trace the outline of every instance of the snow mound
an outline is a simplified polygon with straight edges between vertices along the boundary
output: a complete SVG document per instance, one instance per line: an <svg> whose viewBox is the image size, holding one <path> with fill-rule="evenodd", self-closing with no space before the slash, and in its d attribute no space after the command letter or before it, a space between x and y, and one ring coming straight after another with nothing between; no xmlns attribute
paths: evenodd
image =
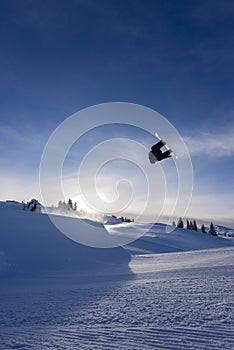
<svg viewBox="0 0 234 350"><path fill-rule="evenodd" d="M128 269L128 264L130 260L130 254L121 247L108 249L94 248L79 244L71 240L61 233L52 223L47 215L23 210L21 203L12 203L0 202L0 219L1 223L0 242L0 274L6 276L18 274L30 275L35 274L52 274L57 273L63 275L80 275L88 273L90 271L98 271L102 272L110 270L115 271L124 269ZM98 228L102 223L88 221L89 223ZM81 220L66 217L65 220Z"/></svg>
<svg viewBox="0 0 234 350"><path fill-rule="evenodd" d="M234 229L228 228L224 226L216 225L215 228L216 230L218 235L226 237L233 237L234 239Z"/></svg>
<svg viewBox="0 0 234 350"><path fill-rule="evenodd" d="M120 219L122 218L118 218L113 216L107 216L109 215L105 216L104 223L106 225L112 225L121 224L124 222Z"/></svg>

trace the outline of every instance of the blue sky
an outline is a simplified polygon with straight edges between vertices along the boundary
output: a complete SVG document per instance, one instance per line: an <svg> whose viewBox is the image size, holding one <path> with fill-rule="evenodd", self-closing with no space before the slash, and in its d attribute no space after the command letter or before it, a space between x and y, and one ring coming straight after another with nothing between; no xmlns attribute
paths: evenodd
<svg viewBox="0 0 234 350"><path fill-rule="evenodd" d="M120 101L140 104L158 111L170 121L184 138L190 150L194 169L194 193L188 216L227 223L234 227L233 213L234 183L233 179L234 141L234 112L233 91L234 71L233 67L234 55L233 41L234 33L234 5L232 1L200 0L182 1L83 1L18 1L0 1L0 97L1 199L14 198L19 200L28 199L33 196L39 197L38 173L42 151L52 131L70 115L82 109L93 105L107 102ZM146 146L153 142L150 136L145 141Z"/></svg>

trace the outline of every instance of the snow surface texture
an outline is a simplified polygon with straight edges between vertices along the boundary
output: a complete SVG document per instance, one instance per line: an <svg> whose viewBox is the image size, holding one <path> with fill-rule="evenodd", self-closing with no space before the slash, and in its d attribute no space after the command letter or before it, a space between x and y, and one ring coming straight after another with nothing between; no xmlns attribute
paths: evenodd
<svg viewBox="0 0 234 350"><path fill-rule="evenodd" d="M1 268L0 307L0 349L185 349L233 349L234 340L233 335L233 273L234 251L233 239L213 237L200 233L177 229L169 234L164 232L165 226L157 223L144 237L124 248L106 249L87 248L71 241L55 229L47 215L22 211L21 206L0 203L1 230L0 235L0 264ZM132 224L115 225L108 227L110 234L138 234L144 227Z"/></svg>

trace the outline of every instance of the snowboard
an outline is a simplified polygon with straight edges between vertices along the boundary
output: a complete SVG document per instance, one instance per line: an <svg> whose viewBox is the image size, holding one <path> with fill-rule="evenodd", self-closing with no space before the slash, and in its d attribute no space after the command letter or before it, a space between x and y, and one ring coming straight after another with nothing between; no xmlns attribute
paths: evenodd
<svg viewBox="0 0 234 350"><path fill-rule="evenodd" d="M177 160L178 158L178 157L176 153L167 145L167 143L163 146L168 150L172 150L171 155L175 157ZM158 141L163 140L164 141L157 132L154 132L154 136L155 136L160 140Z"/></svg>

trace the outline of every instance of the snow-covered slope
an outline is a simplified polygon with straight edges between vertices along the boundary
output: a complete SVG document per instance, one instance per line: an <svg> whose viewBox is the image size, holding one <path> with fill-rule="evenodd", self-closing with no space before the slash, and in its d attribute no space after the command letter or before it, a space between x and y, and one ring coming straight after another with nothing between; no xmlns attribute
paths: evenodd
<svg viewBox="0 0 234 350"><path fill-rule="evenodd" d="M166 232L166 224L152 224L151 228L147 231L148 225L132 223L118 225L106 226L111 235L121 235L125 234L127 237L141 237L124 247L132 253L139 254L160 253L164 253L206 249L210 249L234 246L234 239L227 239L220 237L215 237L207 234L203 234L200 230L197 232L191 230L176 228L170 233ZM139 235L144 234L143 237Z"/></svg>
<svg viewBox="0 0 234 350"><path fill-rule="evenodd" d="M166 225L162 224L154 224L147 233L147 225L132 223L115 223L106 226L111 236L119 237L117 236L126 237L126 242L130 238L134 241L123 248L98 249L85 246L72 241L62 234L51 222L47 215L23 210L21 203L9 202L11 203L0 202L0 220L1 224L0 235L0 273L7 275L8 272L15 273L43 273L84 274L95 269L101 269L113 273L121 267L127 270L132 254L167 253L194 250L216 248L233 246L233 239L227 239L219 237L215 237L197 232L176 228L172 233L165 233ZM103 226L102 222L92 222L97 226ZM72 218L66 217L65 220L81 220L78 218ZM144 233L143 237L137 238ZM81 233L85 236L85 231Z"/></svg>
<svg viewBox="0 0 234 350"><path fill-rule="evenodd" d="M233 239L213 237L197 232L177 229L171 233L165 233L165 224L156 224L142 237L125 248L105 249L88 248L70 240L58 231L50 221L47 215L23 211L20 205L0 202L0 265L2 269L0 276L0 350L13 349L35 350L42 349L106 349L132 350L153 349L185 349L189 350L200 349L233 349L233 275L234 253ZM137 237L145 231L146 225L129 223L118 225L108 225L111 235ZM12 277L7 280L4 276Z"/></svg>
<svg viewBox="0 0 234 350"><path fill-rule="evenodd" d="M128 269L128 264L130 260L130 256L128 252L122 248L100 249L88 247L77 243L69 239L58 230L52 223L47 215L23 210L21 204L0 202L0 273L6 275L10 273L19 273L30 274L28 273L45 274L57 273L64 274L83 274L89 271L98 270L102 271L109 270L114 266L118 269ZM80 220L72 218L64 218L67 220ZM95 223L93 225L102 225L102 223Z"/></svg>

